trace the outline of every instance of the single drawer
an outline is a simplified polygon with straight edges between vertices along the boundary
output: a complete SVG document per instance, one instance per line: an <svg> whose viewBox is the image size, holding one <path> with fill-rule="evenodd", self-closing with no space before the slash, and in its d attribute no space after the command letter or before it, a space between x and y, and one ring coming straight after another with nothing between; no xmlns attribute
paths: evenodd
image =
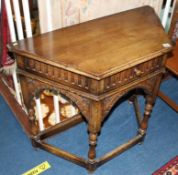
<svg viewBox="0 0 178 175"><path fill-rule="evenodd" d="M162 68L163 60L163 56L159 56L161 57L158 57L149 61L143 63L130 68L120 72L116 74L109 77L105 78L104 83L104 91L107 91L116 87L125 85L126 84L130 83L141 78L142 78L147 75L160 69L161 66Z"/></svg>

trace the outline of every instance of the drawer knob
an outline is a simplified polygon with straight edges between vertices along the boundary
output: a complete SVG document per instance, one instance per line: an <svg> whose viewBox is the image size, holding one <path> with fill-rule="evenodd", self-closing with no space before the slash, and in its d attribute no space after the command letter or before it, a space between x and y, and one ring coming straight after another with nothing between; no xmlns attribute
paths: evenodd
<svg viewBox="0 0 178 175"><path fill-rule="evenodd" d="M136 76L140 76L144 73L142 71L136 68L135 67L134 72L136 75Z"/></svg>

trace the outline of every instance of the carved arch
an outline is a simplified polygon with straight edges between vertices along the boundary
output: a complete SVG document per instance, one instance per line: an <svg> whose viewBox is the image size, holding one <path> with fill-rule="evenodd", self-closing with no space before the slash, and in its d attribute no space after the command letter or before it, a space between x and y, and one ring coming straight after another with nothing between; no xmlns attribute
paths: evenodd
<svg viewBox="0 0 178 175"><path fill-rule="evenodd" d="M124 95L128 94L130 92L141 89L144 93L146 95L151 95L152 88L153 87L148 84L142 83L140 84L135 86L129 89L121 91L111 96L107 97L102 101L103 107L103 121L105 118L111 110L120 99L124 97Z"/></svg>
<svg viewBox="0 0 178 175"><path fill-rule="evenodd" d="M90 100L78 95L73 92L72 93L66 90L61 88L59 89L50 85L47 85L41 82L34 80L33 79L30 90L31 92L31 96L29 100L29 103L32 102L34 97L38 97L40 93L44 90L49 90L55 93L59 93L59 94L67 99L70 103L78 108L80 112L85 118L87 121L89 117ZM31 104L27 106L32 106ZM35 88L36 87L38 88Z"/></svg>

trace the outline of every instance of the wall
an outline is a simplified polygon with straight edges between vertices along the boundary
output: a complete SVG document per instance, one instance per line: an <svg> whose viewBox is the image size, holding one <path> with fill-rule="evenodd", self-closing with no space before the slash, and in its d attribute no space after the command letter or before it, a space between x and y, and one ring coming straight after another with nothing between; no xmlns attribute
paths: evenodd
<svg viewBox="0 0 178 175"><path fill-rule="evenodd" d="M40 23L41 33L45 33L45 32L64 27L72 25L86 21L104 16L115 13L145 5L149 5L153 7L157 13L158 14L160 14L160 10L163 2L162 0L123 0L71 0L38 0L39 9L39 13Z"/></svg>

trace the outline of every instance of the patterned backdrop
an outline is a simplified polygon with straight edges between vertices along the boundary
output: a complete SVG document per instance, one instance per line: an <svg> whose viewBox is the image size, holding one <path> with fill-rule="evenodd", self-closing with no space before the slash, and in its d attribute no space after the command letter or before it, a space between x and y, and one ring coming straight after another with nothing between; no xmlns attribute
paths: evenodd
<svg viewBox="0 0 178 175"><path fill-rule="evenodd" d="M52 28L55 29L72 25L97 18L115 13L129 9L145 5L151 5L159 15L161 7L163 1L161 0L123 0L71 0L50 0L51 16L50 20L52 21ZM40 18L40 22L41 32L43 33L49 30L48 28L47 30L47 17L48 11L46 7L46 3L44 3L48 0L38 0L39 6Z"/></svg>

